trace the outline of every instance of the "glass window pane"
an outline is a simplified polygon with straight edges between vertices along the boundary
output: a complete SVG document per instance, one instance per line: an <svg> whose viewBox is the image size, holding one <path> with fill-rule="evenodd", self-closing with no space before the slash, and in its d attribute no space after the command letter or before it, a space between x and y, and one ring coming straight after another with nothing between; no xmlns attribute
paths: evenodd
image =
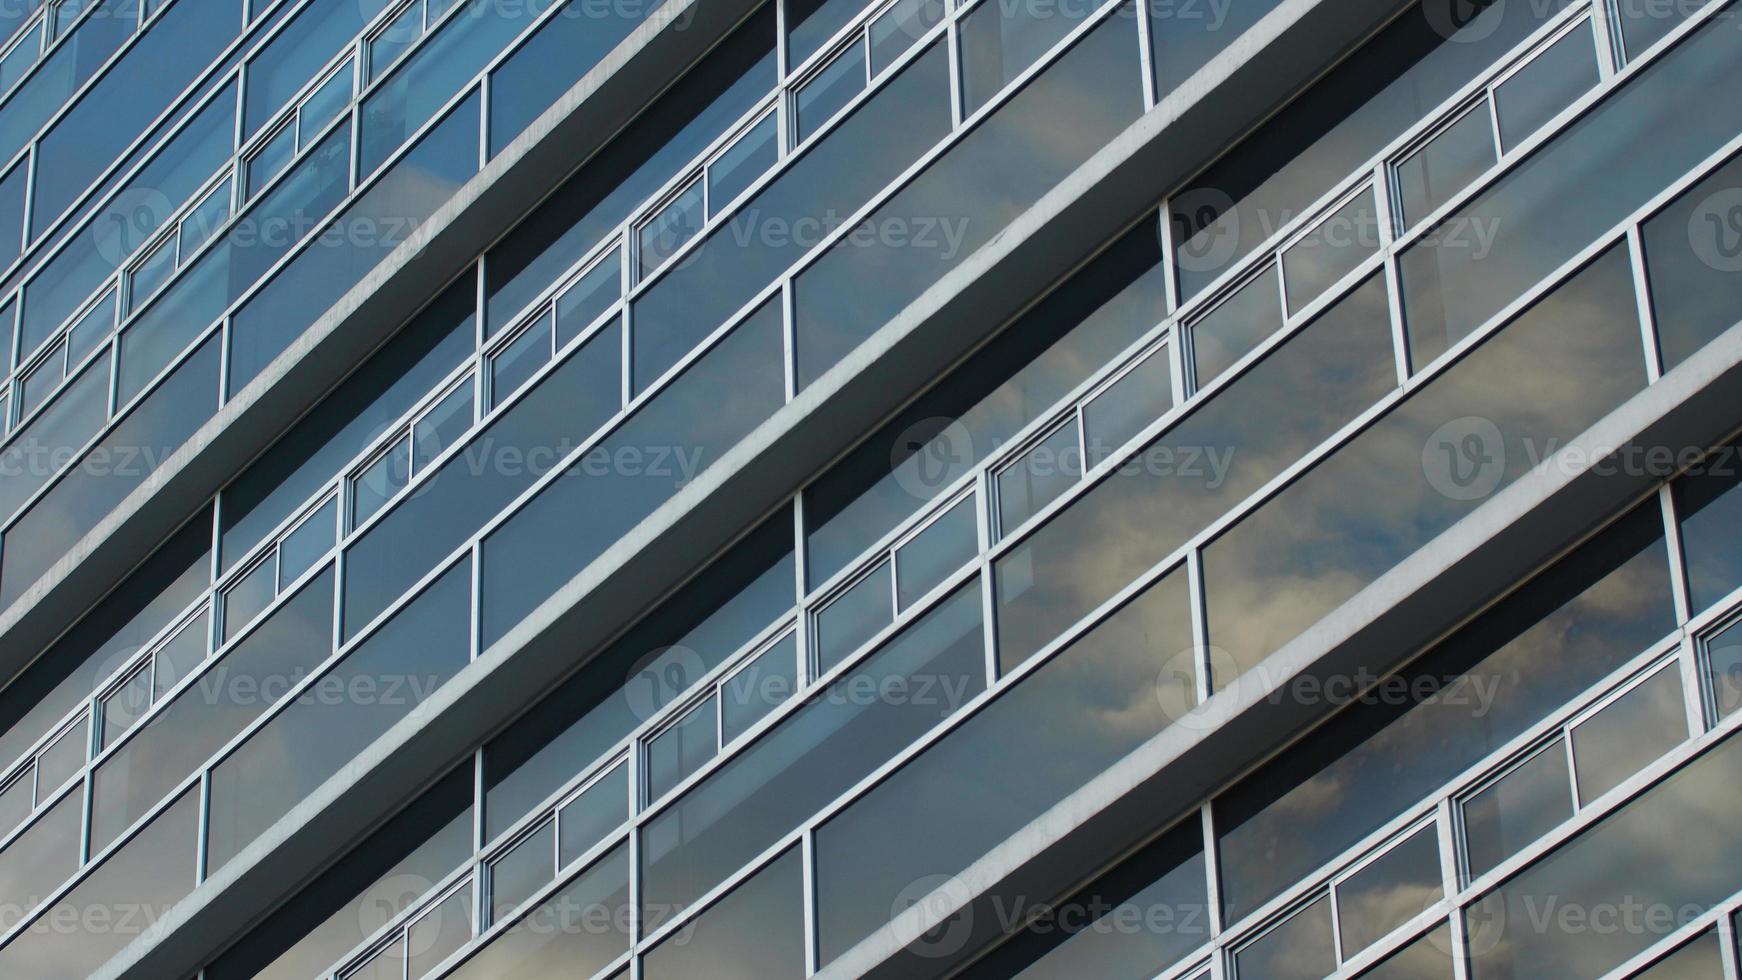
<svg viewBox="0 0 1742 980"><path fill-rule="evenodd" d="M1083 473L1083 455L1078 439L1075 415L1046 436L1011 466L999 472L996 479L999 505L999 528L1002 535L1012 534L1025 522L1080 481Z"/></svg>
<svg viewBox="0 0 1742 980"><path fill-rule="evenodd" d="M34 808L34 765L27 764L21 771L12 774L11 780L0 787L0 835L9 834L31 814ZM6 885L9 894L28 894L15 888L13 882L8 881ZM67 867L56 873L63 876L76 866L76 855ZM6 860L4 853L0 851L0 864L4 864Z"/></svg>
<svg viewBox="0 0 1742 980"><path fill-rule="evenodd" d="M411 924L408 930L406 946L407 950L406 980L419 980L469 941L473 936L472 891L469 882Z"/></svg>
<svg viewBox="0 0 1742 980"><path fill-rule="evenodd" d="M797 140L801 141L815 133L866 86L865 52L862 44L856 41L802 85L796 93Z"/></svg>
<svg viewBox="0 0 1742 980"><path fill-rule="evenodd" d="M556 306L557 326L557 347L563 348L594 322L622 296L620 250L613 249L558 298Z"/></svg>
<svg viewBox="0 0 1742 980"><path fill-rule="evenodd" d="M351 524L353 528L359 527L388 503L407 485L410 477L410 444L408 439L401 437L350 481L352 504Z"/></svg>
<svg viewBox="0 0 1742 980"><path fill-rule="evenodd" d="M251 59L248 65L244 112L244 137L250 136L269 121L332 57L336 52L359 34L385 8L385 0L321 0L300 11L282 31Z"/></svg>
<svg viewBox="0 0 1742 980"><path fill-rule="evenodd" d="M69 346L68 363L69 368L76 368L112 333L115 323L115 292L112 288L75 324L70 328L68 342Z"/></svg>
<svg viewBox="0 0 1742 980"><path fill-rule="evenodd" d="M44 899L80 867L80 839L82 828L83 793L74 791L56 802L0 853L0 886L18 908L11 913L15 919ZM30 812L32 777L27 769L22 779L22 800L26 813Z"/></svg>
<svg viewBox="0 0 1742 980"><path fill-rule="evenodd" d="M1572 739L1580 803L1585 806L1688 738L1687 712L1679 670L1673 665L1661 670L1572 729Z"/></svg>
<svg viewBox="0 0 1742 980"><path fill-rule="evenodd" d="M703 182L697 180L681 191L654 216L640 227L638 240L640 255L640 274L643 279L649 277L665 263L675 252L699 233L705 223Z"/></svg>
<svg viewBox="0 0 1742 980"><path fill-rule="evenodd" d="M1283 257L1284 278L1290 310L1297 313L1352 271L1363 261L1377 253L1380 245L1378 215L1373 192L1370 187L1345 204L1287 250Z"/></svg>
<svg viewBox="0 0 1742 980"><path fill-rule="evenodd" d="M620 762L559 810L559 866L565 868L603 840L629 817L628 765Z"/></svg>
<svg viewBox="0 0 1742 980"><path fill-rule="evenodd" d="M447 980L499 980L510 977L520 980L558 980L595 974L628 950L632 909L629 898L629 863L627 845L620 846L552 894L550 898L499 935L451 975Z"/></svg>
<svg viewBox="0 0 1742 980"><path fill-rule="evenodd" d="M889 920L892 908L917 879L957 873L1183 715L1197 703L1190 602L1184 570L1175 569L951 731L820 828L816 836L819 942L825 965ZM983 656L977 631L962 656Z"/></svg>
<svg viewBox="0 0 1742 980"><path fill-rule="evenodd" d="M1489 105L1485 100L1433 137L1428 143L1396 166L1399 201L1405 226L1409 227L1439 208L1493 165L1497 159Z"/></svg>
<svg viewBox="0 0 1742 980"><path fill-rule="evenodd" d="M1682 22L1705 6L1708 0L1685 0L1675 3L1646 3L1634 2L1617 4L1623 36L1627 56L1630 61L1638 58Z"/></svg>
<svg viewBox="0 0 1742 980"><path fill-rule="evenodd" d="M1587 20L1536 56L1529 64L1495 88L1495 101L1503 147L1511 150L1598 82L1596 51L1591 23Z"/></svg>
<svg viewBox="0 0 1742 980"><path fill-rule="evenodd" d="M883 562L816 614L815 644L820 673L825 673L840 663L894 619L889 565Z"/></svg>
<svg viewBox="0 0 1742 980"><path fill-rule="evenodd" d="M556 860L554 823L548 819L508 851L490 864L490 922L497 922L554 878Z"/></svg>
<svg viewBox="0 0 1742 980"><path fill-rule="evenodd" d="M1729 626L1706 643L1706 661L1717 709L1720 716L1727 715L1742 707L1742 622Z"/></svg>
<svg viewBox="0 0 1742 980"><path fill-rule="evenodd" d="M1632 980L1721 980L1724 976L1719 934L1715 931L1708 931L1642 971L1633 975Z"/></svg>
<svg viewBox="0 0 1742 980"><path fill-rule="evenodd" d="M299 109L298 126L298 138L299 148L307 146L320 136L326 125L348 107L352 96L352 64L347 62L314 92L308 98Z"/></svg>
<svg viewBox="0 0 1742 980"><path fill-rule="evenodd" d="M1675 368L1742 318L1742 158L1734 158L1682 194L1641 227L1654 320L1665 371Z"/></svg>
<svg viewBox="0 0 1742 980"><path fill-rule="evenodd" d="M532 378L535 372L551 359L553 347L551 313L547 310L539 315L522 333L499 350L491 362L491 406L501 405Z"/></svg>
<svg viewBox="0 0 1742 980"><path fill-rule="evenodd" d="M102 702L101 747L105 748L115 742L139 720L150 706L152 699L152 675L151 664L148 659L141 669L137 670L115 690L106 696Z"/></svg>
<svg viewBox="0 0 1742 980"><path fill-rule="evenodd" d="M1441 864L1436 825L1429 824L1337 885L1337 914L1343 960L1347 960L1423 912L1443 896Z"/></svg>
<svg viewBox="0 0 1742 980"><path fill-rule="evenodd" d="M797 848L785 853L652 950L643 958L643 975L646 980L690 980L704 976L726 980L796 980L805 976L803 866Z"/></svg>
<svg viewBox="0 0 1742 980"><path fill-rule="evenodd" d="M717 750L718 705L715 696L709 696L680 720L648 741L646 750L648 791L648 801L656 801L712 758Z"/></svg>
<svg viewBox="0 0 1742 980"><path fill-rule="evenodd" d="M1168 349L1164 346L1149 353L1135 366L1098 394L1083 407L1083 422L1087 439L1087 463L1091 466L1104 462L1147 426L1161 418L1173 406L1172 369Z"/></svg>
<svg viewBox="0 0 1742 980"><path fill-rule="evenodd" d="M1503 936L1505 941L1472 944L1473 980L1554 976L1598 977L1668 936L1685 922L1690 910L1705 910L1728 900L1742 874L1742 843L1729 820L1712 815L1734 813L1742 804L1742 740L1732 736L1481 899L1465 913L1472 936Z"/></svg>
<svg viewBox="0 0 1742 980"><path fill-rule="evenodd" d="M374 954L364 963L346 970L342 975L342 980L402 980L405 968L405 946L403 938L395 940Z"/></svg>
<svg viewBox="0 0 1742 980"><path fill-rule="evenodd" d="M1557 740L1464 802L1462 809L1469 871L1472 877L1481 875L1538 839L1572 815L1573 805L1564 742Z"/></svg>
<svg viewBox="0 0 1742 980"><path fill-rule="evenodd" d="M1330 900L1327 896L1322 896L1256 941L1235 954L1236 974L1239 980L1318 980L1336 971L1336 959L1333 944Z"/></svg>
<svg viewBox="0 0 1742 980"><path fill-rule="evenodd" d="M1454 975L1451 957L1452 941L1449 926L1442 925L1406 946L1359 976L1359 980L1452 980Z"/></svg>
<svg viewBox="0 0 1742 980"><path fill-rule="evenodd" d="M788 70L795 70L800 67L865 7L865 0L784 0L788 38Z"/></svg>
<svg viewBox="0 0 1742 980"><path fill-rule="evenodd" d="M281 588L289 586L310 569L334 547L337 530L337 498L330 498L281 541L279 556L279 582Z"/></svg>
<svg viewBox="0 0 1742 980"><path fill-rule="evenodd" d="M873 77L886 69L930 30L943 20L945 9L944 0L899 0L891 8L876 18L869 27L870 59Z"/></svg>
<svg viewBox="0 0 1742 980"><path fill-rule="evenodd" d="M65 375L66 353L65 342L55 344L45 359L36 366L24 377L20 392L18 414L22 419L45 402L59 387Z"/></svg>
<svg viewBox="0 0 1742 980"><path fill-rule="evenodd" d="M857 667L791 713L641 828L645 886L641 896L648 915L667 916L687 907L948 716L984 688L985 671L979 588L970 584L899 633ZM884 897L881 910L886 916L891 902Z"/></svg>
<svg viewBox="0 0 1742 980"><path fill-rule="evenodd" d="M202 610L194 619L184 626L155 653L154 700L163 696L181 679L191 674L206 657L209 644L207 614Z"/></svg>
<svg viewBox="0 0 1742 980"><path fill-rule="evenodd" d="M422 473L443 451L456 444L470 431L473 421L473 380L468 378L413 423L412 474Z"/></svg>
<svg viewBox="0 0 1742 980"><path fill-rule="evenodd" d="M228 640L236 636L264 610L277 594L277 553L269 553L265 559L241 577L223 594L223 640Z"/></svg>
<svg viewBox="0 0 1742 980"><path fill-rule="evenodd" d="M422 35L423 25L423 4L415 0L402 11L394 15L387 27L369 41L369 53L370 81L378 79L390 69Z"/></svg>
<svg viewBox="0 0 1742 980"><path fill-rule="evenodd" d="M80 771L89 757L87 723L86 719L81 719L43 749L37 757L37 800L38 806Z"/></svg>
<svg viewBox="0 0 1742 980"><path fill-rule="evenodd" d="M775 163L778 157L778 131L776 115L771 113L753 125L707 167L709 214L719 214Z"/></svg>
<svg viewBox="0 0 1742 980"><path fill-rule="evenodd" d="M1275 268L1274 264L1253 279L1244 284L1206 316L1196 320L1190 327L1196 386L1201 389L1281 328L1283 316Z"/></svg>
<svg viewBox="0 0 1742 980"><path fill-rule="evenodd" d="M971 115L1066 36L1088 14L1097 8L1092 4L1067 4L1053 5L1015 4L993 0L976 6L961 21L959 30L963 64L963 115Z"/></svg>
<svg viewBox="0 0 1742 980"><path fill-rule="evenodd" d="M924 596L978 554L978 513L975 497L971 494L952 507L919 534L897 549L895 561L898 587L898 604L904 609Z"/></svg>
<svg viewBox="0 0 1742 980"><path fill-rule="evenodd" d="M788 633L735 673L721 685L721 708L723 741L729 744L793 696L799 688L796 634Z"/></svg>
<svg viewBox="0 0 1742 980"><path fill-rule="evenodd" d="M251 200L276 176L284 170L295 156L297 147L294 121L288 121L259 148L247 163L248 184L246 197Z"/></svg>

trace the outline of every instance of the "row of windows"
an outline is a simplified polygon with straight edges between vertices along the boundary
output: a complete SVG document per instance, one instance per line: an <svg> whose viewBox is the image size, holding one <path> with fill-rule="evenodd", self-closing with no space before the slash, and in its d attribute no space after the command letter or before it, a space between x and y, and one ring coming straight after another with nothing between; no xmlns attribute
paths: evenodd
<svg viewBox="0 0 1742 980"><path fill-rule="evenodd" d="M696 717L705 717L709 719L711 723L701 730L706 731L712 730L714 733L714 738L718 739L718 722L713 720L713 715L706 716L690 716L683 719L687 722L693 722ZM678 758L682 758L684 754L681 749L676 753ZM680 726L680 730L686 730L690 728L688 724ZM1603 271L1613 274L1613 269L1603 269ZM703 744L709 744L709 740L703 740ZM1625 309L1628 304L1622 304ZM682 740L683 742L688 743L688 740ZM1625 278L1623 273L1621 278Z"/></svg>
<svg viewBox="0 0 1742 980"><path fill-rule="evenodd" d="M225 631L228 632L228 630Z"/></svg>

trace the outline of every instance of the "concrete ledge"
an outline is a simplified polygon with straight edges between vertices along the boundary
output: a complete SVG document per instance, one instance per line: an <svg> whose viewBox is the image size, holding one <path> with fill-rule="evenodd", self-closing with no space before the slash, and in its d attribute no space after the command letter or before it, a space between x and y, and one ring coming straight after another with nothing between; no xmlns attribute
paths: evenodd
<svg viewBox="0 0 1742 980"><path fill-rule="evenodd" d="M813 476L819 465L849 448L937 377L938 370L983 342L1038 295L1198 168L1401 8L1403 0L1288 0L1185 88L1145 117L767 422L544 603L530 616L153 926L94 976L148 978L183 975L241 935L475 747L480 737L507 723L597 652L602 640L629 625L663 595Z"/></svg>
<svg viewBox="0 0 1742 980"><path fill-rule="evenodd" d="M322 317L12 604L0 617L0 677L8 683L251 460L316 403L434 296L436 284L447 282L605 144L757 5L758 0L668 0Z"/></svg>
<svg viewBox="0 0 1742 980"><path fill-rule="evenodd" d="M1014 908L1013 901L1051 902L1170 823L1188 814L1235 773L1269 756L1305 728L1334 714L1334 705L1270 696L1302 678L1350 677L1363 668L1381 673L1394 670L1493 598L1661 482L1658 478L1602 465L1632 447L1714 445L1742 422L1742 325L1737 326L1564 447L1554 464L1536 469L1489 501L1195 711L1196 722L1175 724L1014 835L937 892L851 950L818 977L908 978L946 975L1002 939L1000 909ZM946 922L965 943L947 956L913 939Z"/></svg>

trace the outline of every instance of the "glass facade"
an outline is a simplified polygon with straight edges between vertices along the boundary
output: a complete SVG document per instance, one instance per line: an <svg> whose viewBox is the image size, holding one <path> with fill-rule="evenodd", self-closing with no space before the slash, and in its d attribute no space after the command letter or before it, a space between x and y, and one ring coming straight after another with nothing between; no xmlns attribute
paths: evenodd
<svg viewBox="0 0 1742 980"><path fill-rule="evenodd" d="M1742 563L1733 327L1742 319L1742 43L1733 2L1414 2L1342 23L1287 3L746 0L727 18L687 0L45 0L0 15L0 663L0 974L306 978L966 976L1165 979L1737 977L1742 858L1726 829L1742 782ZM374 294L416 299L325 391L287 391L337 310L365 318ZM638 85L627 123L553 170L524 169L574 137L552 123ZM94 545L135 551L102 589L69 599L78 555ZM538 182L500 233L455 245L506 182ZM1236 115L1213 140L1182 132L1202 99ZM1315 68L1260 79L1277 44L1314 50ZM6 632L60 616L46 644Z"/></svg>

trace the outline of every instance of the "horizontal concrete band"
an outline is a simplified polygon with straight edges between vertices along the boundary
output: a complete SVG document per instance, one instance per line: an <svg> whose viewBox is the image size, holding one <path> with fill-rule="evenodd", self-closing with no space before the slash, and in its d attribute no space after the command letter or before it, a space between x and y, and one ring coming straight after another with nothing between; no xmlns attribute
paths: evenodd
<svg viewBox="0 0 1742 980"><path fill-rule="evenodd" d="M653 14L297 340L0 615L0 678L10 681L189 518L248 463L372 353L433 296L435 286L452 278L476 257L480 247L502 235L646 107L758 5L756 0L673 0Z"/></svg>
<svg viewBox="0 0 1742 980"><path fill-rule="evenodd" d="M258 922L473 748L480 737L509 722L729 543L938 377L939 370L975 349L1039 294L1038 284L1053 284L1155 202L1161 191L1181 182L1398 11L1402 0L1288 0L1219 58L1121 136L658 510L165 916L94 976L105 978L182 976Z"/></svg>
<svg viewBox="0 0 1742 980"><path fill-rule="evenodd" d="M1337 709L1328 699L1272 698L1302 681L1383 674L1396 669L1516 583L1657 485L1661 477L1611 463L1641 448L1711 446L1734 431L1742 390L1742 328L1741 323L1565 446L1554 458L1504 490L1195 711L1198 723L1173 725L1015 834L950 882L949 889L924 899L818 974L828 979L945 977L1000 940L1001 911L1056 900L1169 824L1189 814L1234 774L1266 758ZM921 937L946 922L952 931L947 955Z"/></svg>

